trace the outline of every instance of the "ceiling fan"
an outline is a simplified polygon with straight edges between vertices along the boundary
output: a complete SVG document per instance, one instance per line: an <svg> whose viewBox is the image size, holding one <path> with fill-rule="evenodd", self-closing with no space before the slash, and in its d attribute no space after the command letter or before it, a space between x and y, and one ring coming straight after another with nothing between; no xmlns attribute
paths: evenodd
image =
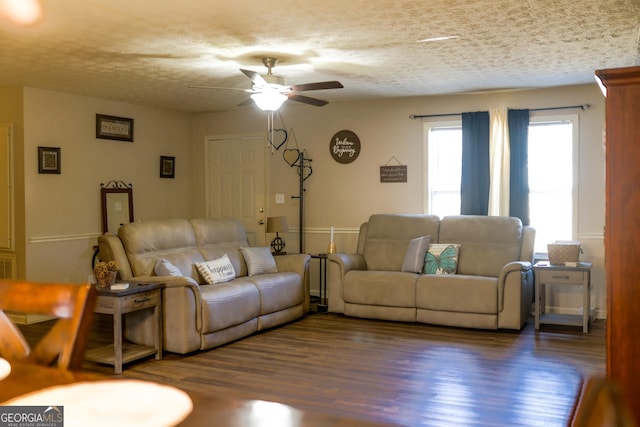
<svg viewBox="0 0 640 427"><path fill-rule="evenodd" d="M251 99L243 102L238 105L245 105L253 100L259 108L265 111L276 111L287 99L315 106L323 106L327 104L327 101L299 94L298 92L329 89L338 89L344 87L339 81L331 81L319 82L295 85L287 85L286 78L272 74L272 70L276 64L278 59L274 57L265 57L261 60L268 70L267 75L263 76L256 72L244 69L239 70L252 81L252 89L236 89L251 93ZM229 88L221 88L197 86L188 86L192 88L219 89L235 89Z"/></svg>

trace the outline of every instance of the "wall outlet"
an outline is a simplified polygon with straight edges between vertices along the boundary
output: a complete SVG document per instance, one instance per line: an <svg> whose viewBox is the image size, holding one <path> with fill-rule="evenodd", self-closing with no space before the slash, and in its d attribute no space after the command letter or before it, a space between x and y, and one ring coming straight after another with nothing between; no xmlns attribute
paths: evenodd
<svg viewBox="0 0 640 427"><path fill-rule="evenodd" d="M278 204L284 204L284 194L276 194L275 197L275 203Z"/></svg>

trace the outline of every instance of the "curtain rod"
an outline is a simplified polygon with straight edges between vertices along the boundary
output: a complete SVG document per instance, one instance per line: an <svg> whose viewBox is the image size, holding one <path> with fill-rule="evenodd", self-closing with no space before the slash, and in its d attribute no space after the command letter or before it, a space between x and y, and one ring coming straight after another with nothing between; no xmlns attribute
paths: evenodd
<svg viewBox="0 0 640 427"><path fill-rule="evenodd" d="M590 104L584 104L580 105L576 105L557 107L537 108L533 109L529 109L529 111L546 111L551 110L572 109L576 109L578 108L582 110L586 110L590 108ZM409 116L412 119L417 119L438 117L459 116L463 113L449 113L447 114L441 114L421 115L417 115L413 114Z"/></svg>

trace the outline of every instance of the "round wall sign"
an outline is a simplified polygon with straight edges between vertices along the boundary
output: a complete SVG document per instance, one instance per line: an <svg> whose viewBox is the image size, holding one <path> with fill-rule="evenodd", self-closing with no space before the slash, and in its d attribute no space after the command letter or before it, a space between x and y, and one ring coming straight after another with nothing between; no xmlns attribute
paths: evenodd
<svg viewBox="0 0 640 427"><path fill-rule="evenodd" d="M343 164L354 162L360 153L361 147L360 141L358 137L354 132L347 130L341 130L333 136L330 142L330 153L334 160Z"/></svg>

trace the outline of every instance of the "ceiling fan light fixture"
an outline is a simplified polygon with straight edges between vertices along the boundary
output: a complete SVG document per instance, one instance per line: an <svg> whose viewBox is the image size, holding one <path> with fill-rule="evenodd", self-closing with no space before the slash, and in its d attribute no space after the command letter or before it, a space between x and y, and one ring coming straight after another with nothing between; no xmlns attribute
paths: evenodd
<svg viewBox="0 0 640 427"><path fill-rule="evenodd" d="M285 94L273 91L267 91L265 92L255 93L250 96L254 101L259 108L264 111L277 111L288 98Z"/></svg>

